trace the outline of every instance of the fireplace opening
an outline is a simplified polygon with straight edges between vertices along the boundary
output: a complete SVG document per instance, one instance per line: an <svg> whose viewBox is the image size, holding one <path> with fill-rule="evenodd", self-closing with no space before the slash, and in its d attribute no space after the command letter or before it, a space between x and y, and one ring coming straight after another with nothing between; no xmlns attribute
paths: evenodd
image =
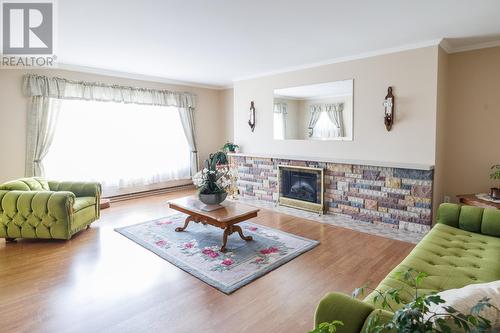
<svg viewBox="0 0 500 333"><path fill-rule="evenodd" d="M317 174L308 172L301 171L283 170L282 173L282 192L284 197L300 200L317 203Z"/></svg>
<svg viewBox="0 0 500 333"><path fill-rule="evenodd" d="M282 205L317 212L321 214L323 211L323 169L319 168L296 166L280 165L278 166L279 174L279 204Z"/></svg>

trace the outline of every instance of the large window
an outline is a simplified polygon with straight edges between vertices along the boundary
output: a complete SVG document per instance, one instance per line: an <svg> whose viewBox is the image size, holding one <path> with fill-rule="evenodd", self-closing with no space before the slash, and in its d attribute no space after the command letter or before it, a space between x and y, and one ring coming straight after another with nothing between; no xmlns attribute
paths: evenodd
<svg viewBox="0 0 500 333"><path fill-rule="evenodd" d="M60 112L53 142L44 162L47 179L68 180L90 180L102 182L105 194L115 194L120 189L134 188L181 179L187 179L190 175L190 152L177 108L132 104L76 100L62 100Z"/></svg>

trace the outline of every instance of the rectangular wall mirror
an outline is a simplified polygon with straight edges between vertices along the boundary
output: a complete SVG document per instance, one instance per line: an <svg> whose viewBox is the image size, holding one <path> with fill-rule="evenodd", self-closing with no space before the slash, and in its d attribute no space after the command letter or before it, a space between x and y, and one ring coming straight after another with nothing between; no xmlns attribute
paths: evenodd
<svg viewBox="0 0 500 333"><path fill-rule="evenodd" d="M353 80L346 80L279 89L274 89L273 122L273 134L275 140L338 140L349 141L353 139Z"/></svg>

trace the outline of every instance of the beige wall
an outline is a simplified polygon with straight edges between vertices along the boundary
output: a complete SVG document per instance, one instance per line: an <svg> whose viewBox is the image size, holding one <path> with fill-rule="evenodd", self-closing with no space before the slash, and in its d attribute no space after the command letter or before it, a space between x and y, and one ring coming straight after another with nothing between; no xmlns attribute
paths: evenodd
<svg viewBox="0 0 500 333"><path fill-rule="evenodd" d="M234 118L233 114L234 110L234 89L225 89L219 91L219 96L220 116L222 121L223 127L223 138L224 142L228 141L233 142L234 140Z"/></svg>
<svg viewBox="0 0 500 333"><path fill-rule="evenodd" d="M488 178L491 165L500 163L500 47L497 47L453 54L448 55L446 122L438 128L445 130L445 143L442 151L445 157L444 168L444 195L450 196L452 201L456 201L456 194L487 192L494 183Z"/></svg>
<svg viewBox="0 0 500 333"><path fill-rule="evenodd" d="M20 177L24 175L26 133L26 113L28 99L22 95L22 76L28 71L16 70L5 70L0 70L0 182ZM216 150L222 145L225 138L226 125L220 119L225 115L221 110L220 101L220 91L216 90L183 86L178 86L160 83L135 80L77 72L58 70L33 70L29 71L52 76L58 76L74 80L94 81L131 86L192 92L198 96L198 107L195 114L195 121L197 141L201 160L205 159L209 153ZM80 135L91 135L91 129L81 129Z"/></svg>
<svg viewBox="0 0 500 333"><path fill-rule="evenodd" d="M434 177L433 200L434 208L444 201L444 191L446 167L445 161L446 141L447 107L448 85L448 77L449 73L448 66L449 55L441 48L439 48L438 57L437 88L437 103L436 126L436 157ZM434 216L436 215L437 209L433 209Z"/></svg>
<svg viewBox="0 0 500 333"><path fill-rule="evenodd" d="M438 47L435 46L318 67L237 82L234 85L234 136L236 143L241 145L243 152L254 153L302 155L312 157L324 157L391 162L403 162L435 165L437 77ZM273 140L272 110L273 104L273 89L332 81L354 79L354 140L349 142L325 141L283 141ZM393 86L396 99L396 115L395 124L391 132L387 132L384 125L382 103L387 91L387 86ZM252 134L247 124L250 101L255 101L256 111L256 128Z"/></svg>

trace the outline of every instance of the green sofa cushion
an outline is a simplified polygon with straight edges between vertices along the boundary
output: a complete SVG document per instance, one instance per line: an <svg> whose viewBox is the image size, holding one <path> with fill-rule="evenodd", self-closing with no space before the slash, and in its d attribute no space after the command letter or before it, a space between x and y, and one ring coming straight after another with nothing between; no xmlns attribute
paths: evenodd
<svg viewBox="0 0 500 333"><path fill-rule="evenodd" d="M482 217L484 209L479 207L469 206L462 206L461 209L459 219L459 228L463 230L474 232L480 232L481 230Z"/></svg>
<svg viewBox="0 0 500 333"><path fill-rule="evenodd" d="M378 286L378 290L386 290L401 287L408 291L412 290L411 286L397 279L394 273L412 268L428 274L421 286L421 291L425 293L438 292L444 290L462 287L474 283L488 282L500 279L500 267L499 263L500 253L500 242L498 238L454 228L444 224L437 224L412 251ZM371 293L365 300L372 304L375 294ZM404 302L410 301L409 296L406 300L403 295ZM474 212L471 212L471 217L474 217ZM380 303L375 306L380 308Z"/></svg>
<svg viewBox="0 0 500 333"><path fill-rule="evenodd" d="M11 181L5 183L0 185L0 190L5 190L10 191L14 190L25 191L46 191L50 190L48 183L45 179L38 177L32 178L22 178L17 180Z"/></svg>
<svg viewBox="0 0 500 333"><path fill-rule="evenodd" d="M76 197L75 202L73 206L74 211L77 212L87 207L94 206L96 203L96 198L94 197Z"/></svg>
<svg viewBox="0 0 500 333"><path fill-rule="evenodd" d="M74 213L73 222L72 220L71 229L72 233L75 233L83 229L89 224L88 221L92 221L95 220L96 210L95 206L89 206L87 207L82 209Z"/></svg>
<svg viewBox="0 0 500 333"><path fill-rule="evenodd" d="M455 204L447 203L443 203L445 204L441 204L438 210L437 215L437 223L439 223L451 226L457 228L459 227L459 222L458 224L460 212L460 206Z"/></svg>
<svg viewBox="0 0 500 333"><path fill-rule="evenodd" d="M481 233L492 236L500 237L500 210L485 209L483 215L483 221L481 227Z"/></svg>

